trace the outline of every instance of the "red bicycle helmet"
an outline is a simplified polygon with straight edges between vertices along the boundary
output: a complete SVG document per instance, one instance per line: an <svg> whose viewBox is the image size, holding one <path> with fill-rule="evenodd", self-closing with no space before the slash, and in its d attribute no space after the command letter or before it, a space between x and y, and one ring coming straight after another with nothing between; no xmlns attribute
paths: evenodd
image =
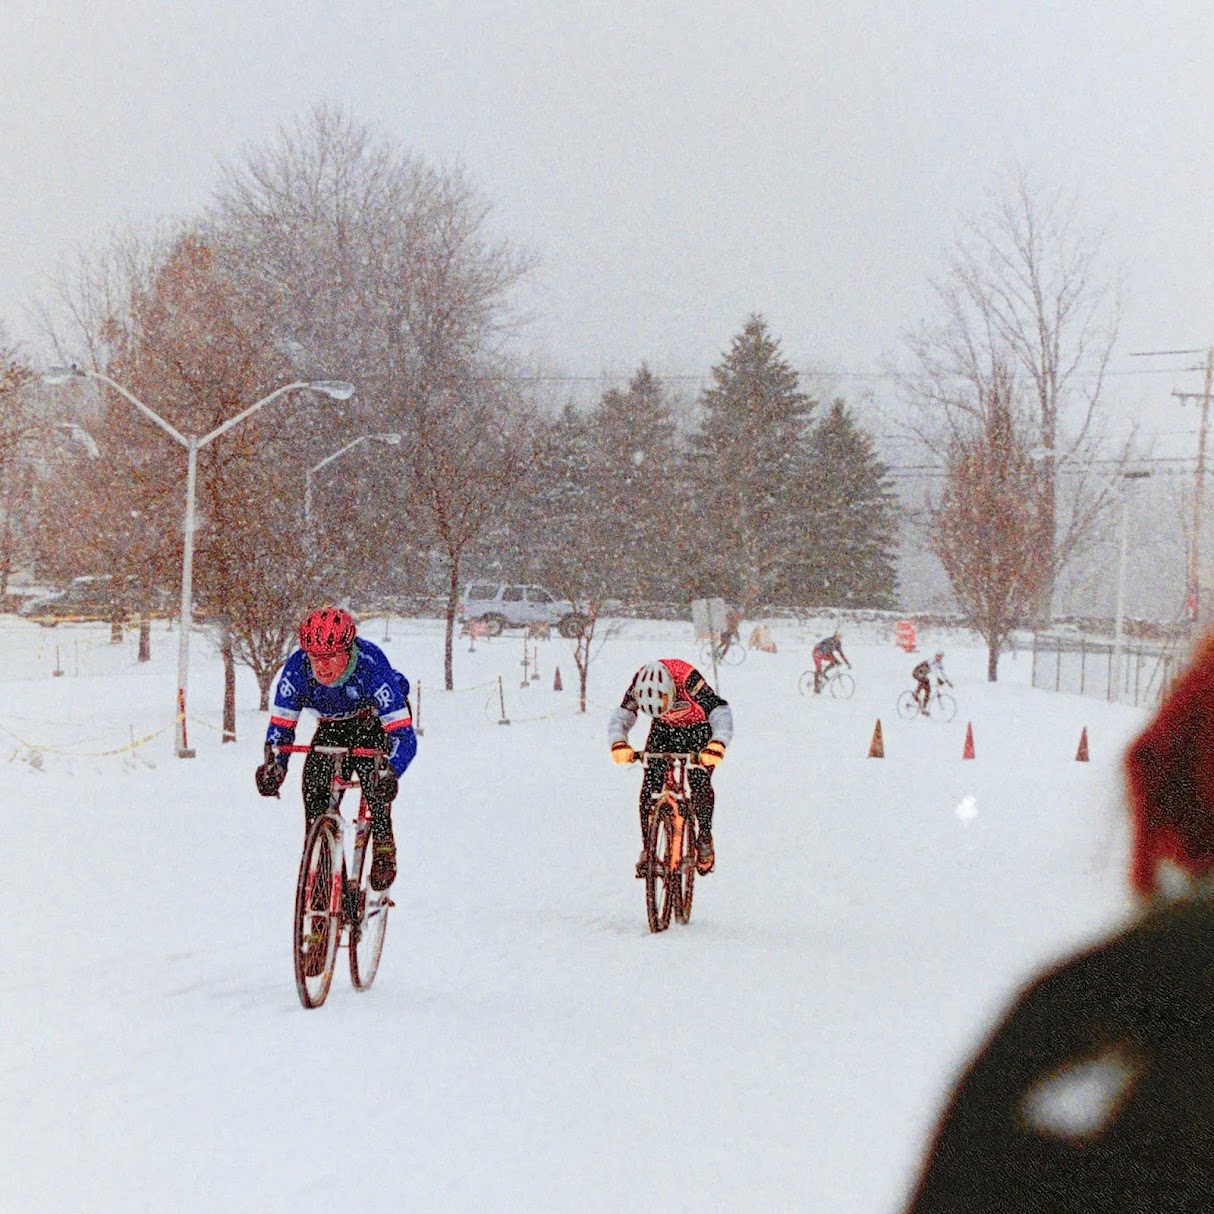
<svg viewBox="0 0 1214 1214"><path fill-rule="evenodd" d="M356 635L356 623L353 616L342 608L327 607L311 612L300 625L300 646L311 656L328 657L351 651Z"/></svg>

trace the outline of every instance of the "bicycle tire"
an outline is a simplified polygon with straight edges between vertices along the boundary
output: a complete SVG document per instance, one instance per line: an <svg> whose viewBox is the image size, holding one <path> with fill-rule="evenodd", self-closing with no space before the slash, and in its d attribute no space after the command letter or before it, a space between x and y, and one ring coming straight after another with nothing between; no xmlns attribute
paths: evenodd
<svg viewBox="0 0 1214 1214"><path fill-rule="evenodd" d="M654 933L665 931L669 926L675 896L670 864L673 841L669 803L658 802L652 809L647 836L647 864L645 876L646 910L650 931Z"/></svg>
<svg viewBox="0 0 1214 1214"><path fill-rule="evenodd" d="M358 853L357 871L351 881L352 904L349 909L349 943L348 947L351 983L357 991L369 990L378 971L384 944L389 908L393 905L387 891L374 891L369 884L371 864L372 842L369 833Z"/></svg>
<svg viewBox="0 0 1214 1214"><path fill-rule="evenodd" d="M916 698L914 691L906 690L899 695L897 702L897 710L899 717L905 720L911 720L918 715L920 708L919 702Z"/></svg>
<svg viewBox="0 0 1214 1214"><path fill-rule="evenodd" d="M806 670L800 677L798 683L798 689L801 695L810 695L814 694L814 676L815 672L812 670Z"/></svg>
<svg viewBox="0 0 1214 1214"><path fill-rule="evenodd" d="M746 655L746 650L740 642L734 642L729 645L723 654L718 658L719 662L727 666L736 666L740 665L744 662Z"/></svg>
<svg viewBox="0 0 1214 1214"><path fill-rule="evenodd" d="M333 881L341 879L343 856L333 820L325 813L313 820L306 834L297 883L294 920L293 955L297 991L302 1005L309 1010L324 1004L332 984L338 940L341 929L340 898L337 909L333 908Z"/></svg>
<svg viewBox="0 0 1214 1214"><path fill-rule="evenodd" d="M691 914L698 855L698 844L693 813L688 806L683 819L682 843L678 873L675 879L675 890L674 913L678 923L685 925L689 922Z"/></svg>
<svg viewBox="0 0 1214 1214"><path fill-rule="evenodd" d="M952 721L956 714L957 708L955 699L946 692L937 692L933 697L932 703L933 715L946 723Z"/></svg>
<svg viewBox="0 0 1214 1214"><path fill-rule="evenodd" d="M850 699L855 692L855 680L848 672L837 672L829 680L831 694L833 698L843 700Z"/></svg>

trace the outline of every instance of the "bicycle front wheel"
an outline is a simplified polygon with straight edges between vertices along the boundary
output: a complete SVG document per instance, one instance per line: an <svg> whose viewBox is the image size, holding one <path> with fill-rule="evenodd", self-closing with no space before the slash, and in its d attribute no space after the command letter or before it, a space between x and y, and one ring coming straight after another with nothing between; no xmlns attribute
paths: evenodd
<svg viewBox="0 0 1214 1214"><path fill-rule="evenodd" d="M746 650L740 642L734 642L727 647L723 655L719 655L718 661L728 666L738 666L744 662L746 654Z"/></svg>
<svg viewBox="0 0 1214 1214"><path fill-rule="evenodd" d="M899 695L897 702L897 710L899 717L905 720L913 719L919 713L919 703L913 691L907 690Z"/></svg>
<svg viewBox="0 0 1214 1214"><path fill-rule="evenodd" d="M298 995L303 1006L310 1009L321 1006L327 997L333 978L338 939L341 928L340 905L340 887L342 879L342 862L341 845L332 819L325 813L313 820L306 834L296 890L293 947L294 968Z"/></svg>
<svg viewBox="0 0 1214 1214"><path fill-rule="evenodd" d="M355 989L362 991L369 989L375 979L383 949L389 909L393 904L387 891L375 891L369 885L372 845L368 836L358 848L357 871L350 882L348 914L350 920L349 955L351 981Z"/></svg>
<svg viewBox="0 0 1214 1214"><path fill-rule="evenodd" d="M956 702L952 696L943 692L937 692L932 701L932 707L933 715L945 722L951 721L955 716L957 708Z"/></svg>
<svg viewBox="0 0 1214 1214"><path fill-rule="evenodd" d="M674 913L678 923L686 925L690 920L698 855L696 831L692 813L689 806L682 820L682 842L679 861L674 879L675 885Z"/></svg>
<svg viewBox="0 0 1214 1214"><path fill-rule="evenodd" d="M830 689L833 698L846 700L851 698L854 693L855 687L854 679L849 673L840 671L830 679Z"/></svg>
<svg viewBox="0 0 1214 1214"><path fill-rule="evenodd" d="M650 931L656 933L668 929L674 903L675 887L670 865L673 842L670 807L667 803L655 806L651 814L647 836L647 864L645 876L646 908Z"/></svg>

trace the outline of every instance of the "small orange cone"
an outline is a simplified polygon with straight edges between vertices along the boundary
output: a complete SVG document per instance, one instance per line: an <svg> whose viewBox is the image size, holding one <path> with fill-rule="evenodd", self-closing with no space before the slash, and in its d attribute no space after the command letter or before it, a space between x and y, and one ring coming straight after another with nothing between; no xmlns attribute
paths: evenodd
<svg viewBox="0 0 1214 1214"><path fill-rule="evenodd" d="M870 746L867 758L885 758L884 753L882 729L881 722L877 719Z"/></svg>
<svg viewBox="0 0 1214 1214"><path fill-rule="evenodd" d="M962 758L965 760L971 760L975 758L975 754L972 727L972 723L967 721L967 729Z"/></svg>
<svg viewBox="0 0 1214 1214"><path fill-rule="evenodd" d="M558 692L563 690L563 687L559 667L556 667L554 677L553 690Z"/></svg>
<svg viewBox="0 0 1214 1214"><path fill-rule="evenodd" d="M1089 760L1088 737L1085 725L1082 730L1076 757L1076 761L1087 762Z"/></svg>

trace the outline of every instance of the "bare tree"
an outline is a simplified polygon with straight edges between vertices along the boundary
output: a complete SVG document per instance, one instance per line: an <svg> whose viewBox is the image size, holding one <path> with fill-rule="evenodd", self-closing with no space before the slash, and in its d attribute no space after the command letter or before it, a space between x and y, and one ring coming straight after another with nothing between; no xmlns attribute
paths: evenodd
<svg viewBox="0 0 1214 1214"><path fill-rule="evenodd" d="M999 375L1008 370L1026 387L1025 400L1031 403L1031 444L1044 450L1038 469L1036 533L1029 539L1034 557L1047 572L1036 611L1047 617L1057 574L1091 532L1083 530L1100 511L1080 510L1070 515L1068 532L1058 533L1055 470L1060 459L1089 461L1099 437L1099 418L1108 364L1117 334L1120 306L1118 283L1102 272L1102 236L1080 228L1075 202L1034 187L1023 169L1016 168L996 192L986 213L965 217L945 274L933 283L937 306L936 318L906 339L915 367L905 381L906 393L918 410L911 428L930 449L941 456L983 411Z"/></svg>
<svg viewBox="0 0 1214 1214"><path fill-rule="evenodd" d="M30 443L39 428L30 407L26 388L32 377L32 372L11 343L4 327L0 324L0 514L0 595L6 595L15 560L28 548L31 521L29 508L32 476Z"/></svg>
<svg viewBox="0 0 1214 1214"><path fill-rule="evenodd" d="M305 458L314 463L362 432L400 432L404 441L397 451L370 450L359 457L380 466L374 494L360 503L357 520L347 519L339 548L342 562L332 564L327 576L350 586L378 570L416 565L419 531L446 564L449 596L445 659L447 686L452 687L452 633L462 554L502 509L526 468L528 443L518 390L506 391L510 376L502 345L512 331L511 292L530 268L531 259L488 231L489 207L459 170L433 168L331 105L320 105L227 169L213 218L250 294L269 300L278 319L280 344L304 373L348 378L358 386L357 396L322 431L301 430Z"/></svg>
<svg viewBox="0 0 1214 1214"><path fill-rule="evenodd" d="M1023 416L1018 413L1012 375L998 370L988 390L983 412L965 428L956 430L947 453L947 484L940 501L931 511L931 542L946 571L967 624L982 636L988 647L988 680L996 681L999 656L1013 629L1028 617L1048 571L1039 562L1031 541L1045 509L1040 496L1040 480L1030 453Z"/></svg>
<svg viewBox="0 0 1214 1214"><path fill-rule="evenodd" d="M455 382L447 392L418 392L408 398L409 465L415 499L420 508L419 524L434 540L447 568L443 667L446 690L453 690L453 648L462 564L465 553L500 514L525 480L533 454L529 413L511 414L502 403L494 400L491 383Z"/></svg>

